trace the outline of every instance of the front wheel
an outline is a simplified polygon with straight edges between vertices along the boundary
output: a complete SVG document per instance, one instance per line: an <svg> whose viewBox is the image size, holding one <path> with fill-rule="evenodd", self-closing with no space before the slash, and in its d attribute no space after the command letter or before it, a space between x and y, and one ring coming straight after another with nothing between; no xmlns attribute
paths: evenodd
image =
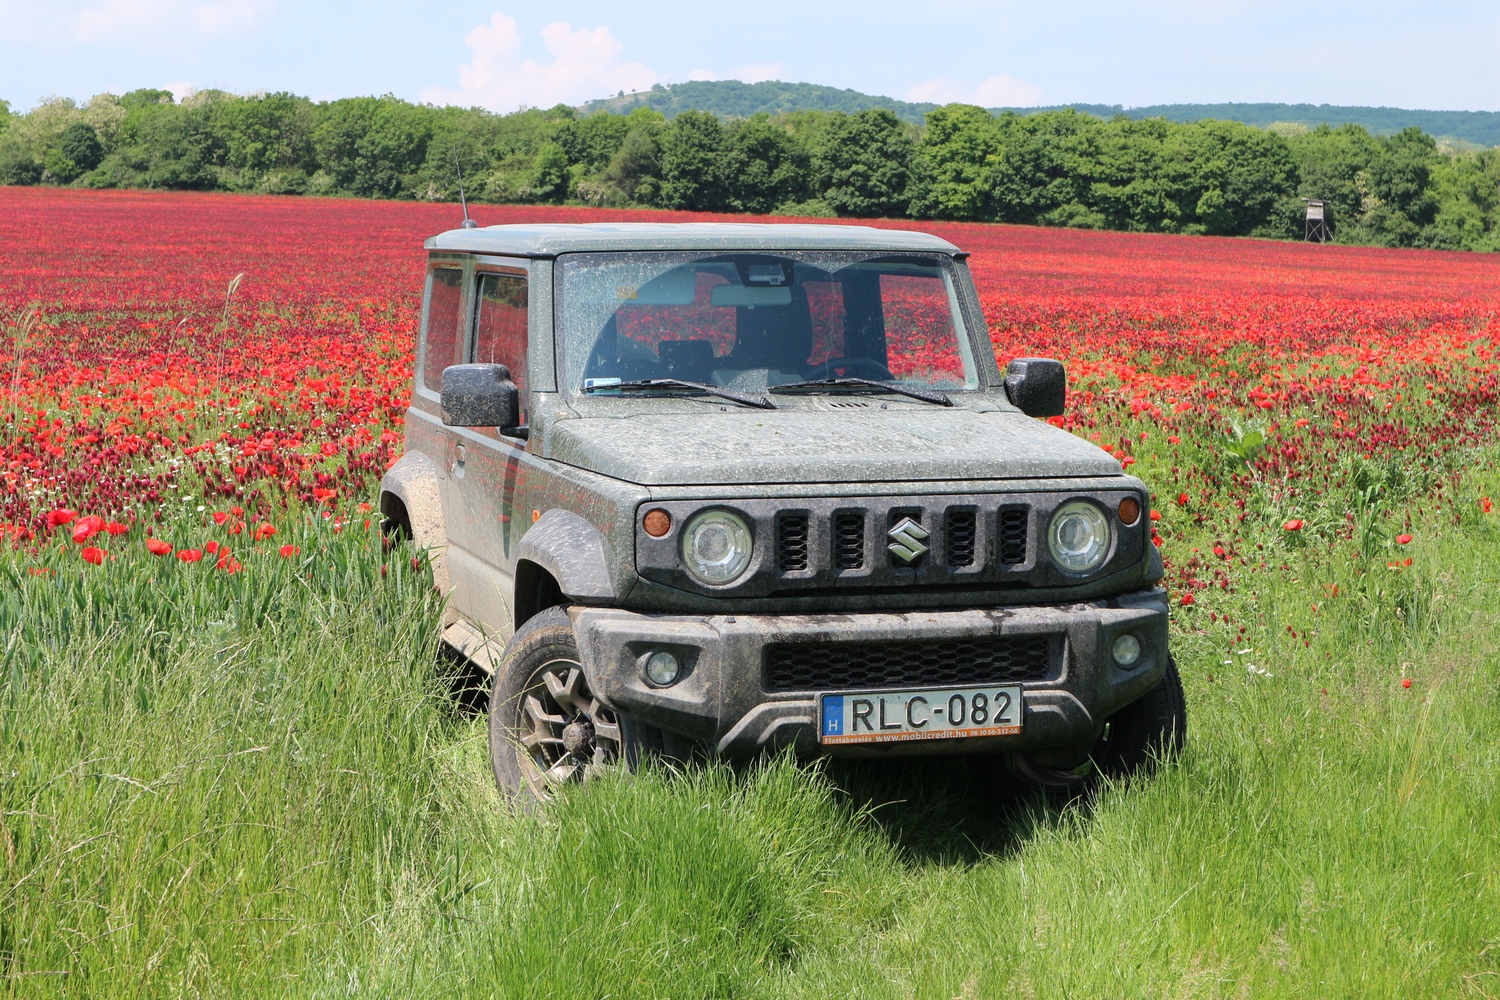
<svg viewBox="0 0 1500 1000"><path fill-rule="evenodd" d="M495 674L489 713L489 740L492 765L500 790L513 797L546 800L561 786L585 780L616 761L633 768L652 742L653 731L602 704L589 689L569 617L561 607L544 610L525 623L508 644Z"/></svg>
<svg viewBox="0 0 1500 1000"><path fill-rule="evenodd" d="M1020 754L1015 761L1016 772L1029 783L1048 791L1081 794L1100 778L1120 779L1148 773L1158 764L1175 759L1184 745L1186 726L1185 700L1179 672L1170 655L1159 683L1140 698L1121 709L1107 720L1099 737L1090 745L1078 748Z"/></svg>

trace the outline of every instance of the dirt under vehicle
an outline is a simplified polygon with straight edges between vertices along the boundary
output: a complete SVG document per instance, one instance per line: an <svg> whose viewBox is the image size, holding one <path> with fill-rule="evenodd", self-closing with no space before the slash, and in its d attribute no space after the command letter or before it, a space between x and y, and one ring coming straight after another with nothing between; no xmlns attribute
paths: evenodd
<svg viewBox="0 0 1500 1000"><path fill-rule="evenodd" d="M961 249L928 234L851 225L620 224L467 227L428 239L429 263L405 453L382 480L380 506L388 527L430 550L436 585L448 596L444 640L494 675L489 735L496 778L509 793L538 795L614 760L630 764L653 752L744 757L789 745L804 755L988 754L1038 784L1074 788L1091 773L1127 773L1179 748L1186 726L1181 684L1170 656L1161 560L1149 536L1149 492L1104 451L1038 418L1063 412L1064 367L1051 359L1019 359L1001 372Z"/></svg>

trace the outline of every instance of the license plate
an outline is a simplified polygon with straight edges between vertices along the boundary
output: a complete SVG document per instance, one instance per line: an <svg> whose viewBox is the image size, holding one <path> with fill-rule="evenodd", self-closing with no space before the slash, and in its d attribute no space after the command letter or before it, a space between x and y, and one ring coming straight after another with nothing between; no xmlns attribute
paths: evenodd
<svg viewBox="0 0 1500 1000"><path fill-rule="evenodd" d="M1021 688L1015 686L959 689L827 695L821 697L820 740L823 744L873 743L958 737L1019 735L1023 712Z"/></svg>

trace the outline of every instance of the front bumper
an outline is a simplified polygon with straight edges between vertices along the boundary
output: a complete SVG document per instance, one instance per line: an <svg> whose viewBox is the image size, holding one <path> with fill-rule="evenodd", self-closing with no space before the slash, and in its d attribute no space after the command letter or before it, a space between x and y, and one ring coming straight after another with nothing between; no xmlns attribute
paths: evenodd
<svg viewBox="0 0 1500 1000"><path fill-rule="evenodd" d="M570 613L590 687L606 704L652 725L706 743L723 756L740 757L792 745L800 754L874 755L1032 750L1075 745L1095 737L1109 715L1148 692L1160 679L1167 661L1167 602L1163 590L1148 590L1080 604L898 613L701 616L649 614L606 608L572 607ZM819 744L816 722L820 695L848 689L768 691L763 665L765 646L784 643L905 643L1024 635L1056 637L1054 662L1044 678L1021 682L1025 709L1021 734L828 747ZM671 650L684 665L682 678L670 687L655 688L643 678L640 665L652 651ZM1115 664L1110 652L1115 636L1133 632L1143 644L1139 662L1128 670ZM913 683L883 688L890 691L925 686Z"/></svg>

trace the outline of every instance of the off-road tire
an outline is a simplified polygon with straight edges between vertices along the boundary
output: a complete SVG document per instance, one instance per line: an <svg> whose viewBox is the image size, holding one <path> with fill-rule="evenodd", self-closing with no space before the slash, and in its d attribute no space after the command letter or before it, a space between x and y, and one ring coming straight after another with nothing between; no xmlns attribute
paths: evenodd
<svg viewBox="0 0 1500 1000"><path fill-rule="evenodd" d="M511 639L494 674L489 711L489 743L492 766L501 791L517 800L545 801L562 785L586 779L604 767L620 763L632 771L647 757L661 751L661 733L603 705L589 690L572 626L564 609L556 606L533 616Z"/></svg>
<svg viewBox="0 0 1500 1000"><path fill-rule="evenodd" d="M1101 779L1122 780L1148 775L1160 764L1173 760L1183 749L1186 730L1185 697L1175 660L1169 656L1163 675L1156 686L1106 720L1103 731L1088 753L1088 762L1079 768L1063 771L1039 765L1023 754L1014 761L1015 772L1026 783L1052 793L1067 795L1082 794L1096 787Z"/></svg>

